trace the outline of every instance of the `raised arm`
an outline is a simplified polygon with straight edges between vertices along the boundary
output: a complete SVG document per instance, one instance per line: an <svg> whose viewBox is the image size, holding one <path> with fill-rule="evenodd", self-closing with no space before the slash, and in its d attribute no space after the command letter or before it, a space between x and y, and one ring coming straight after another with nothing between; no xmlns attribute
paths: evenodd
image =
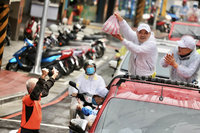
<svg viewBox="0 0 200 133"><path fill-rule="evenodd" d="M125 39L129 40L130 41L134 41L135 42L137 38L136 32L132 30L132 29L128 24L119 14L120 13L114 13L114 14L118 20L119 21L120 29L121 32Z"/></svg>
<svg viewBox="0 0 200 133"><path fill-rule="evenodd" d="M45 77L47 76L49 71L47 70L49 69L43 69L42 72L42 76L41 76L36 84L35 88L33 90L30 95L30 98L33 100L39 100L41 94L42 92L42 97L44 97L48 95L49 91L50 88L54 85L55 79L58 73L58 71L57 70L53 70L53 74L51 78L46 81L45 82Z"/></svg>
<svg viewBox="0 0 200 133"><path fill-rule="evenodd" d="M42 96L43 97L47 96L51 87L54 85L55 79L56 78L58 74L58 70L54 68L53 67L52 73L53 71L53 75L46 81L45 82L43 85ZM45 71L44 72L45 74Z"/></svg>

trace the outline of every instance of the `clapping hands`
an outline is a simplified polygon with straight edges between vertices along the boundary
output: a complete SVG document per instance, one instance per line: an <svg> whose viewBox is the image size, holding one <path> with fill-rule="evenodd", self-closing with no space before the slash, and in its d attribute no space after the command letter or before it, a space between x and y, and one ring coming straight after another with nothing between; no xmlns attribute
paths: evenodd
<svg viewBox="0 0 200 133"><path fill-rule="evenodd" d="M43 68L42 70L42 74L41 78L44 79L46 79L44 78L48 75L49 71L47 68Z"/></svg>
<svg viewBox="0 0 200 133"><path fill-rule="evenodd" d="M175 60L174 58L174 54L167 54L164 59L166 64L170 65L175 68L179 67L178 66L178 65Z"/></svg>

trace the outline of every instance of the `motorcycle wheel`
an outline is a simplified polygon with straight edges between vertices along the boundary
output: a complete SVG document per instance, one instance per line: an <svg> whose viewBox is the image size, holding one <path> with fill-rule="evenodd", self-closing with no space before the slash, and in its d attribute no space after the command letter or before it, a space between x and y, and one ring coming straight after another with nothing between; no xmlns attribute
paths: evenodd
<svg viewBox="0 0 200 133"><path fill-rule="evenodd" d="M81 68L79 61L79 57L75 56L74 59L75 57L75 70L80 70Z"/></svg>
<svg viewBox="0 0 200 133"><path fill-rule="evenodd" d="M80 65L76 66L76 70L80 70L84 65L84 63L85 61L83 56L79 56L77 57L78 63Z"/></svg>
<svg viewBox="0 0 200 133"><path fill-rule="evenodd" d="M72 73L75 69L76 65L75 67L75 62L73 58L69 58L64 61L64 65L67 70L69 70L69 73Z"/></svg>
<svg viewBox="0 0 200 133"><path fill-rule="evenodd" d="M105 49L104 48L102 42L98 41L98 43L97 41L94 47L96 52L96 58L101 58L104 54Z"/></svg>
<svg viewBox="0 0 200 133"><path fill-rule="evenodd" d="M100 46L96 45L95 48L96 54L96 58L101 58L104 54L104 50L102 50L102 48Z"/></svg>
<svg viewBox="0 0 200 133"><path fill-rule="evenodd" d="M18 64L19 63L8 63L6 66L6 70L12 71L16 71L14 72L18 71L18 67L19 69Z"/></svg>
<svg viewBox="0 0 200 133"><path fill-rule="evenodd" d="M78 57L79 64L81 68L84 66L85 62L85 58L82 56L80 57Z"/></svg>

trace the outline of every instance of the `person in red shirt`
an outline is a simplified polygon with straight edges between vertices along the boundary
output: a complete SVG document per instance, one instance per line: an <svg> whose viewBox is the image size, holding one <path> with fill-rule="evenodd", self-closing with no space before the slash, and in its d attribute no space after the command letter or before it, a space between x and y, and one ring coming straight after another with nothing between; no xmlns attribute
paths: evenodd
<svg viewBox="0 0 200 133"><path fill-rule="evenodd" d="M26 81L26 85L28 93L28 94L23 97L22 102L23 103L22 110L21 123L21 127L18 131L18 133L39 133L40 125L42 118L42 114L41 105L40 103L41 97L44 97L48 95L50 88L54 85L55 79L58 74L58 72L54 67L52 71L53 73L53 75L47 80L45 80L45 78L48 74L49 73L48 69L44 68L43 70L42 68L42 74L39 80L35 78L32 78Z"/></svg>

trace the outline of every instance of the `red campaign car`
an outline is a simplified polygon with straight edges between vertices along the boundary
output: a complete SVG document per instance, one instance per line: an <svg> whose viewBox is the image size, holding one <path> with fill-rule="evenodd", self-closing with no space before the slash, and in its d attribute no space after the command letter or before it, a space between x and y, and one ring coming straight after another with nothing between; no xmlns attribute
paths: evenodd
<svg viewBox="0 0 200 133"><path fill-rule="evenodd" d="M180 40L180 38L184 35L190 35L192 36L198 41L197 46L200 47L200 24L196 23L186 22L173 22L171 26L170 32L168 38L169 36L169 40L175 41Z"/></svg>
<svg viewBox="0 0 200 133"><path fill-rule="evenodd" d="M101 108L98 113L95 121L92 127L89 132L92 133L200 133L200 100L199 87L192 84L188 84L183 82L172 81L167 79L148 78L135 76L119 75L114 78L108 86L109 92Z"/></svg>

